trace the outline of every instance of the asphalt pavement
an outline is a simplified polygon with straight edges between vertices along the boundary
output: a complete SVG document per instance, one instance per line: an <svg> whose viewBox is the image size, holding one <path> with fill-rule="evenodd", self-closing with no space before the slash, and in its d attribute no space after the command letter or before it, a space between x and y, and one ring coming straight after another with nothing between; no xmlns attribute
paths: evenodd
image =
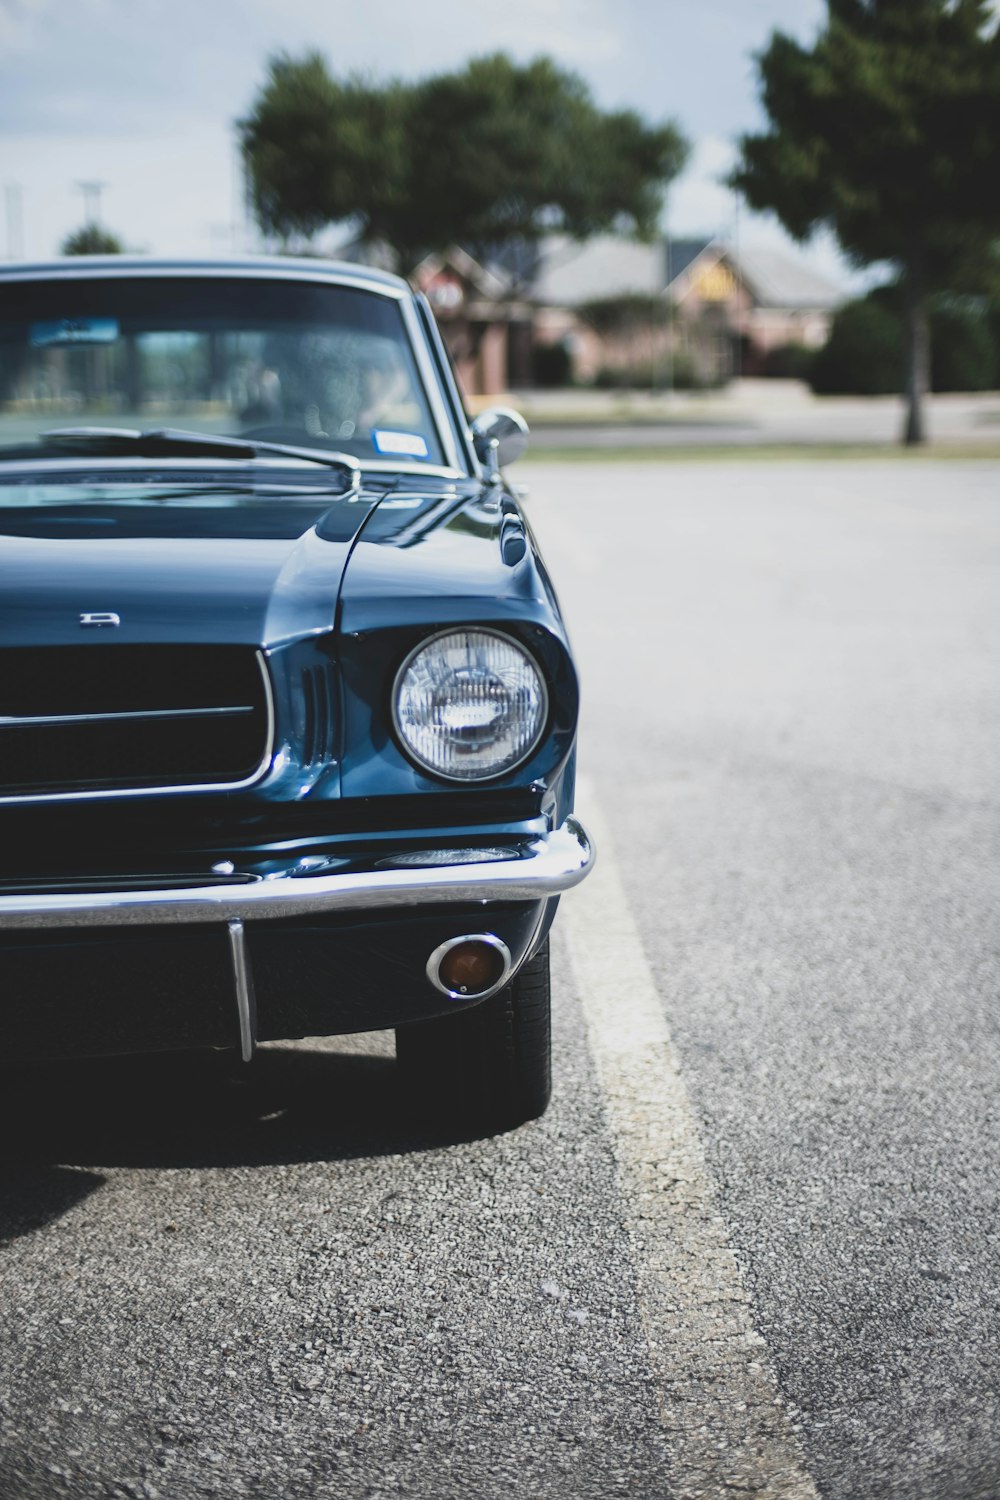
<svg viewBox="0 0 1000 1500"><path fill-rule="evenodd" d="M518 466L579 652L585 690L582 814L600 831L601 861L590 883L566 898L555 932L556 1100L545 1119L502 1138L454 1143L418 1130L400 1109L389 1037L267 1047L247 1073L166 1061L36 1068L7 1083L0 1105L5 1143L0 1174L0 1494L7 1500L74 1497L335 1497L339 1500L756 1496L990 1500L1000 1492L1000 1326L997 1133L998 1021L1000 465L879 462Z"/></svg>
<svg viewBox="0 0 1000 1500"><path fill-rule="evenodd" d="M799 1426L807 1466L824 1496L993 1497L1000 1492L1000 1339L997 1088L1000 1065L1000 818L1000 523L1000 467L927 462L912 466L875 463L538 469L531 515L553 558L586 672L585 753L634 915L687 1081L720 1208L784 1396Z"/></svg>

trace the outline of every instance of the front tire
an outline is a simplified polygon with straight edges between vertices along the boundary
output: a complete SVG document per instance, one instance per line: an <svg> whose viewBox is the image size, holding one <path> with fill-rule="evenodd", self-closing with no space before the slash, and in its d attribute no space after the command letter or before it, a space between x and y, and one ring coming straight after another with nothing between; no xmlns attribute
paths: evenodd
<svg viewBox="0 0 1000 1500"><path fill-rule="evenodd" d="M465 1011L396 1028L396 1053L402 1080L419 1112L444 1116L463 1129L507 1130L543 1114L551 1095L551 1014L548 937L534 956L522 966L513 980L496 995Z"/></svg>

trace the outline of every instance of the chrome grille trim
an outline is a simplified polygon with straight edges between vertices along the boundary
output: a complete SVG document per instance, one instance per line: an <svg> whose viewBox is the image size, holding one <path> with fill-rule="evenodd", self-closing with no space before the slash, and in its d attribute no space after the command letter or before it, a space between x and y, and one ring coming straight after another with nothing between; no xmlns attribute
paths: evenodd
<svg viewBox="0 0 1000 1500"><path fill-rule="evenodd" d="M255 654L261 677L266 717L265 750L261 761L250 775L238 781L222 782L169 784L134 788L104 789L50 793L35 793L0 795L0 805L44 804L171 795L201 792L227 792L246 789L262 779L270 768L274 754L275 734L274 696L264 650L258 650Z"/></svg>
<svg viewBox="0 0 1000 1500"><path fill-rule="evenodd" d="M116 711L103 713L29 716L0 716L0 728L33 727L37 726L118 721L144 721L157 719L188 718L227 715L236 715L254 712L254 705L237 705L233 706L180 708L175 709Z"/></svg>
<svg viewBox="0 0 1000 1500"><path fill-rule="evenodd" d="M303 700L304 704L302 761L304 769L313 770L330 762L332 755L332 711L331 690L327 665L306 667L302 674Z"/></svg>

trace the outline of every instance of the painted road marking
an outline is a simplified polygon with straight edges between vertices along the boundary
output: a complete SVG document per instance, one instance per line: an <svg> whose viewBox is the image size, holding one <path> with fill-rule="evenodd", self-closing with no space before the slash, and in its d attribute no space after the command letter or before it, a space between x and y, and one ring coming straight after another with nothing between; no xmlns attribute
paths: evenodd
<svg viewBox="0 0 1000 1500"><path fill-rule="evenodd" d="M777 1500L818 1500L780 1394L765 1342L753 1325L752 1309L724 1224L677 1057L595 795L588 785L580 789L581 816L596 840L599 856L593 875L563 903L560 927L572 951L571 959L609 1125L638 1279L640 1305L672 1459L672 1487L678 1500L720 1496L732 1489Z"/></svg>

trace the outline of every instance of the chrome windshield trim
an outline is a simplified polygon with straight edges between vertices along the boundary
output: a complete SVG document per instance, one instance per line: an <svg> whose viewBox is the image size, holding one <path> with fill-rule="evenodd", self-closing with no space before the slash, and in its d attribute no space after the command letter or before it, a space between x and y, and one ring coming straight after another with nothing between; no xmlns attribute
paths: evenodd
<svg viewBox="0 0 1000 1500"><path fill-rule="evenodd" d="M0 930L16 930L244 922L359 910L390 910L432 904L453 904L471 901L539 901L559 894L580 883L587 875L596 857L592 841L581 823L571 816L560 828L547 835L523 841L517 858L418 868L376 869L311 876L281 875L252 884L132 891L0 895Z"/></svg>
<svg viewBox="0 0 1000 1500"><path fill-rule="evenodd" d="M401 303L403 321L429 403L443 454L452 466L460 467L457 443L457 434L450 417L442 391L433 357L427 343L427 336L411 297Z"/></svg>
<svg viewBox="0 0 1000 1500"><path fill-rule="evenodd" d="M238 715L254 712L254 705L232 705L234 706L178 708L151 710L116 711L112 712L32 716L0 716L0 728L50 726L117 721L140 721L175 718L189 718L226 715Z"/></svg>
<svg viewBox="0 0 1000 1500"><path fill-rule="evenodd" d="M275 716L273 692L264 652L259 649L255 654L262 681L266 716L265 752L259 764L249 776L239 781L161 785L137 788L116 788L47 793L11 794L0 796L0 806L103 800L210 792L223 793L249 788L262 779L270 768L274 754L275 732Z"/></svg>
<svg viewBox="0 0 1000 1500"><path fill-rule="evenodd" d="M482 477L483 468L476 454L471 431L462 396L455 377L453 365L438 324L426 296L416 291L414 301L417 318L421 323L424 336L431 346L447 394L450 401L461 444L464 450L467 471L475 477Z"/></svg>
<svg viewBox="0 0 1000 1500"><path fill-rule="evenodd" d="M363 472L369 470L381 473L401 473L451 479L470 479L468 471L459 468L426 464L397 462L390 460L363 460L362 465Z"/></svg>
<svg viewBox="0 0 1000 1500"><path fill-rule="evenodd" d="M94 470L136 472L144 469L205 472L216 469L225 477L228 465L255 472L272 470L304 472L317 477L318 463L298 458L281 459L263 455L256 458L222 459L216 456L204 459L172 457L154 459L147 456L115 457L98 455L54 458L40 456L36 459L4 459L0 451L0 471L11 474L86 471L88 485L93 483ZM358 462L362 472L417 475L455 480L470 478L468 472L459 468L402 461L365 459ZM322 493L322 486L316 485L316 493Z"/></svg>

